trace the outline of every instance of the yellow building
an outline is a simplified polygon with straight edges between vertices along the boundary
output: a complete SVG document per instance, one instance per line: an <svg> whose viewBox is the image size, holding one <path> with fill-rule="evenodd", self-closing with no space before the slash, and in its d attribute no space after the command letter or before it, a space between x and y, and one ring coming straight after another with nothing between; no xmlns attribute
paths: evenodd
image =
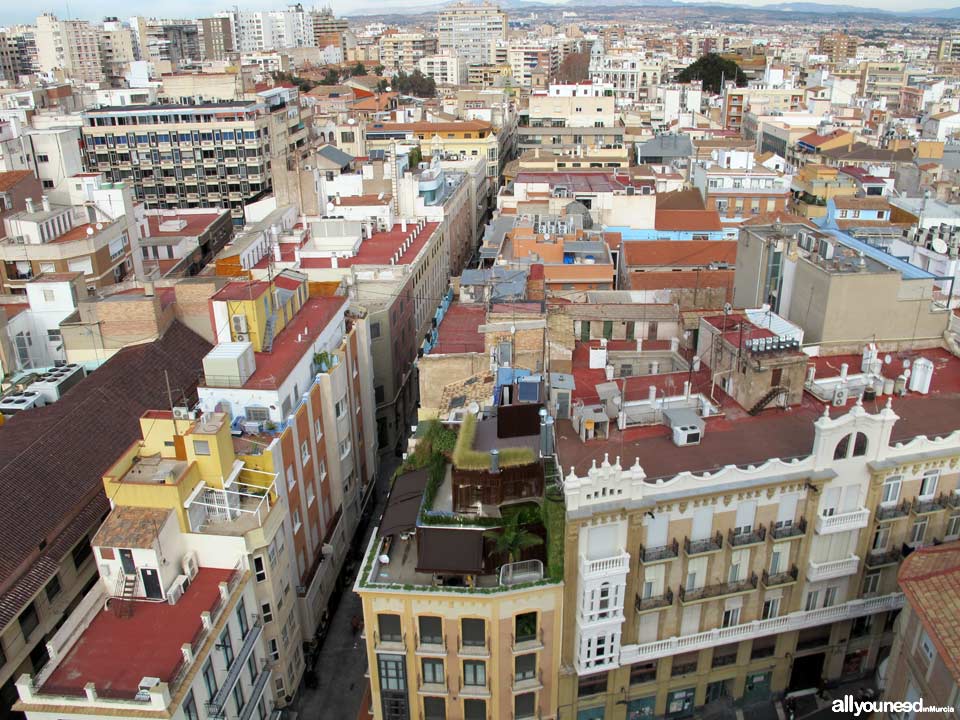
<svg viewBox="0 0 960 720"><path fill-rule="evenodd" d="M857 184L851 176L840 172L837 168L819 164L808 164L803 166L793 178L791 188L793 196L793 211L799 215L809 218L824 217L827 211L827 201L836 197L853 197L857 190Z"/></svg>
<svg viewBox="0 0 960 720"><path fill-rule="evenodd" d="M455 159L476 157L485 158L488 178L497 178L499 174L499 141L492 125L486 121L467 121L396 123L372 123L366 127L367 150L376 149L385 149L397 141L419 144L424 160L436 156L446 159Z"/></svg>

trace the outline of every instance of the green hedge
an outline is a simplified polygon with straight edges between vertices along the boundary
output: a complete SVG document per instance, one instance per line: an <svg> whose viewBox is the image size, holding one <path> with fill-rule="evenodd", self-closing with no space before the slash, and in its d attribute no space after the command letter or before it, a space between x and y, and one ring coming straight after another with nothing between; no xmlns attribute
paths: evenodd
<svg viewBox="0 0 960 720"><path fill-rule="evenodd" d="M476 415L468 414L460 426L460 430L453 450L452 459L455 466L463 470L480 471L488 469L490 460L489 453L473 450L477 427ZM533 464L536 460L536 456L531 448L521 447L508 447L499 450L499 462L501 467L512 467Z"/></svg>

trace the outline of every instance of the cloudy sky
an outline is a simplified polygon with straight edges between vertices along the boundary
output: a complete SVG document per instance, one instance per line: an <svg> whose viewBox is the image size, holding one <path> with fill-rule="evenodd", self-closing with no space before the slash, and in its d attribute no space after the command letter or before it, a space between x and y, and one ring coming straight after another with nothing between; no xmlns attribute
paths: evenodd
<svg viewBox="0 0 960 720"><path fill-rule="evenodd" d="M86 19L96 21L106 16L117 15L125 18L134 15L173 17L201 17L235 5L243 9L280 9L290 4L290 0L185 0L84 0L40 0L36 2L17 2L13 0L0 0L0 25L33 22L38 12L52 12L62 18L69 17ZM400 9L404 7L438 4L442 0L334 0L331 4L335 13L339 15L375 9ZM904 8L903 0L839 0L842 4L860 6L867 8L895 10ZM917 0L917 8L944 8L960 5L960 0ZM733 2L758 5L772 4L775 0L723 0L728 3ZM320 0L320 5L327 5L326 1ZM312 3L302 1L305 7ZM696 0L707 3L712 0Z"/></svg>

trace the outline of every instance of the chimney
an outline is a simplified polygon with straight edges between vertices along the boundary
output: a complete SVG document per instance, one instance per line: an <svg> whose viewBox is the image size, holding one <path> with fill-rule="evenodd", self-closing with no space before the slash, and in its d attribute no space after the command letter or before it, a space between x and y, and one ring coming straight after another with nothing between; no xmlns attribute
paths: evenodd
<svg viewBox="0 0 960 720"><path fill-rule="evenodd" d="M334 269L338 269L338 259L335 255L331 257L331 268Z"/></svg>
<svg viewBox="0 0 960 720"><path fill-rule="evenodd" d="M406 234L407 230L407 223L406 218L401 218L401 232Z"/></svg>
<svg viewBox="0 0 960 720"><path fill-rule="evenodd" d="M848 375L848 367L849 367L847 363L842 363L840 366L840 379L845 380Z"/></svg>
<svg viewBox="0 0 960 720"><path fill-rule="evenodd" d="M25 208L27 213L35 213L35 207L34 203L33 198L29 197L25 199Z"/></svg>
<svg viewBox="0 0 960 720"><path fill-rule="evenodd" d="M272 245L272 249L274 260L278 262L282 260L281 249L279 243L275 243Z"/></svg>
<svg viewBox="0 0 960 720"><path fill-rule="evenodd" d="M51 209L50 201L48 195L42 194L41 200L42 208L44 212L49 212Z"/></svg>
<svg viewBox="0 0 960 720"><path fill-rule="evenodd" d="M489 469L490 473L494 474L498 474L500 472L499 459L499 450L495 448L490 450L489 455L490 456Z"/></svg>
<svg viewBox="0 0 960 720"><path fill-rule="evenodd" d="M655 402L657 393L656 386L650 384L648 392L648 401L652 404Z"/></svg>
<svg viewBox="0 0 960 720"><path fill-rule="evenodd" d="M339 193L336 193L335 198L335 205L339 206L341 203L341 197Z"/></svg>

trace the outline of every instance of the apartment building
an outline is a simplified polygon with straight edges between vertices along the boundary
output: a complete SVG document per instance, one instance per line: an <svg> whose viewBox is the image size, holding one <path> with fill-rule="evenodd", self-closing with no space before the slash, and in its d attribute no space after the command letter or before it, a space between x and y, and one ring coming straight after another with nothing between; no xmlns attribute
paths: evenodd
<svg viewBox="0 0 960 720"><path fill-rule="evenodd" d="M367 150L386 149L398 141L419 145L423 158L453 159L478 157L486 160L486 175L493 183L498 181L502 163L507 160L500 157L500 147L497 133L489 122L473 120L469 121L422 122L375 122L368 124L365 130Z"/></svg>
<svg viewBox="0 0 960 720"><path fill-rule="evenodd" d="M2 281L6 292L25 293L25 283L42 273L82 272L85 286L90 293L122 281L135 270L130 253L139 240L138 206L134 204L132 189L123 183L109 183L100 174L80 174L69 179L57 193L25 200L25 210L7 215L3 221L7 237L0 243L0 253Z"/></svg>
<svg viewBox="0 0 960 720"><path fill-rule="evenodd" d="M425 57L436 55L438 47L436 38L417 32L393 32L380 37L380 61L388 69L410 73L417 68L420 60Z"/></svg>
<svg viewBox="0 0 960 720"><path fill-rule="evenodd" d="M233 10L217 13L214 17L227 19L232 30L234 46L237 52L246 53L277 50L287 48L315 46L314 14L297 3L282 10L258 11L247 11Z"/></svg>
<svg viewBox="0 0 960 720"><path fill-rule="evenodd" d="M307 144L307 132L295 89L274 88L258 94L257 99L192 105L163 104L102 108L85 112L82 131L87 170L104 173L115 182L131 183L137 200L150 209L213 207L230 208L234 224L243 225L243 206L271 194L275 184L285 186L285 163L277 160L300 150Z"/></svg>
<svg viewBox="0 0 960 720"><path fill-rule="evenodd" d="M820 35L817 44L817 54L826 55L830 63L842 65L857 57L858 40L845 32L831 32Z"/></svg>
<svg viewBox="0 0 960 720"><path fill-rule="evenodd" d="M236 52L236 45L233 33L233 25L229 17L209 17L198 19L198 41L201 47L201 59L206 61L227 60L229 56Z"/></svg>
<svg viewBox="0 0 960 720"><path fill-rule="evenodd" d="M780 213L784 211L790 198L792 176L760 165L752 151L722 150L715 153L716 160L696 162L691 169L691 182L701 193L708 209L716 209L727 234L732 238L736 237L738 228L747 220L761 215Z"/></svg>
<svg viewBox="0 0 960 720"><path fill-rule="evenodd" d="M898 574L898 583L905 597L904 608L896 624L894 640L884 679L884 700L914 702L921 700L926 707L949 707L956 703L960 678L955 640L957 631L955 614L944 607L944 598L953 596L960 587L960 544L952 542L938 547L923 547L906 557L901 564ZM957 534L953 528L948 528L947 536L951 536Z"/></svg>
<svg viewBox="0 0 960 720"><path fill-rule="evenodd" d="M137 277L146 280L155 280L162 277L173 278L197 275L233 237L234 228L228 210L198 208L174 210L145 210L140 236L132 255Z"/></svg>
<svg viewBox="0 0 960 720"><path fill-rule="evenodd" d="M569 380L552 392L548 410L556 415L557 452L566 506L565 578L562 665L573 669L560 677L561 695L578 717L622 717L620 706L640 716L691 716L724 699L756 701L774 694L818 687L821 682L865 677L891 654L896 616L904 602L897 586L897 566L905 552L956 537L960 527L956 489L958 476L950 462L960 451L955 441L927 439L955 434L956 418L944 409L956 401L957 359L936 345L900 350L865 344L859 353L811 359L799 350L799 328L762 309L741 314L697 315L696 323L680 325L700 330L692 366L681 360L679 335L668 344L587 340L574 347ZM919 364L919 379L893 394L904 365ZM724 399L710 399L714 384L726 390Z"/></svg>
<svg viewBox="0 0 960 720"><path fill-rule="evenodd" d="M102 475L112 462L139 436L138 419L145 410L168 403L167 382L188 397L195 392L197 365L210 345L179 323L173 323L159 339L123 349L54 404L20 413L16 420L0 426L0 481L9 491L3 515L12 520L3 526L3 612L0 616L0 706L7 715L18 698L16 683L23 674L37 675L52 656L46 644L64 623L99 577L89 540L111 508L103 491ZM17 492L26 476L37 492L26 495ZM64 472L62 458L71 457L70 472ZM66 424L71 432L61 432Z"/></svg>
<svg viewBox="0 0 960 720"><path fill-rule="evenodd" d="M99 29L84 20L60 20L53 14L45 13L37 17L36 27L34 35L37 51L38 70L54 79L98 83L103 79L103 65L100 48Z"/></svg>
<svg viewBox="0 0 960 720"><path fill-rule="evenodd" d="M467 78L467 66L462 57L456 55L442 53L423 57L418 61L417 66L422 74L435 80L438 85L457 85L466 84Z"/></svg>
<svg viewBox="0 0 960 720"><path fill-rule="evenodd" d="M99 37L101 57L104 73L110 79L121 79L130 69L130 64L136 60L131 29L116 18L106 18L99 30Z"/></svg>
<svg viewBox="0 0 960 720"><path fill-rule="evenodd" d="M656 88L663 80L665 69L664 62L659 59L630 54L601 53L591 53L589 73L594 82L612 86L617 99L625 104L651 99Z"/></svg>
<svg viewBox="0 0 960 720"><path fill-rule="evenodd" d="M755 115L770 114L774 112L797 112L805 108L805 91L801 88L786 88L761 85L742 87L729 85L724 88L722 106L721 122L723 127L733 130L740 130L743 125L745 112L749 110Z"/></svg>
<svg viewBox="0 0 960 720"><path fill-rule="evenodd" d="M201 55L198 24L195 20L133 16L129 21L139 59L153 64L155 68L163 72L173 72L200 61Z"/></svg>
<svg viewBox="0 0 960 720"><path fill-rule="evenodd" d="M539 405L526 399L539 394L540 382L520 382L503 386L514 392L523 385L521 400L499 404L488 417L469 416L459 428L459 441L469 448L471 465L448 465L434 444L438 435L454 433L430 422L416 442L416 452L397 478L382 519L372 537L354 589L362 599L365 626L365 643L370 670L371 712L375 719L461 717L467 719L555 717L558 710L558 681L560 677L561 597L559 543L563 532L562 505L545 495L553 470L541 452L542 438L536 434ZM537 538L526 550L497 548L491 535L512 521ZM479 514L470 508L482 502L485 509ZM508 505L520 499L524 503L510 511Z"/></svg>
<svg viewBox="0 0 960 720"><path fill-rule="evenodd" d="M545 86L547 80L554 76L559 67L561 61L559 49L556 45L543 43L513 41L508 44L503 53L498 52L495 64L502 64L501 60L510 66L513 77L513 82L520 87L529 88L536 86L536 76L542 77Z"/></svg>
<svg viewBox="0 0 960 720"><path fill-rule="evenodd" d="M297 606L301 639L307 643L314 637L344 561L355 530L371 496L376 470L373 388L359 379L372 376L367 324L362 314L348 312L349 299L340 295L310 295L306 276L286 269L269 281L232 281L210 298L211 320L219 344L203 359L204 376L199 389L199 406L205 413L220 408L230 412L232 432L243 442L256 467L278 475L287 492L295 596L287 600ZM288 668L282 689L277 682L277 696L293 696L303 669L302 662L293 673Z"/></svg>
<svg viewBox="0 0 960 720"><path fill-rule="evenodd" d="M488 64L494 60L494 47L506 40L507 14L497 6L483 4L479 5L470 5L462 3L444 9L438 13L437 27L438 33L438 45L440 53L448 53L462 58L465 65Z"/></svg>
<svg viewBox="0 0 960 720"><path fill-rule="evenodd" d="M109 716L119 713L135 715L148 709L181 718L235 715L240 718L273 716L272 678L281 656L265 639L264 625L279 622L282 616L264 607L258 568L248 562L248 545L265 553L269 538L276 548L274 570L288 563L287 545L275 539L282 530L283 497L276 492L275 475L248 468L233 452L228 415L213 412L197 420L176 419L170 411L149 411L139 420L143 437L129 446L103 476L103 490L112 498L111 511L90 541L100 576L46 644L51 658L39 672L18 678L19 708L29 717L45 717L51 710L65 717ZM291 654L303 654L296 641Z"/></svg>
<svg viewBox="0 0 960 720"><path fill-rule="evenodd" d="M915 338L917 342L941 337L949 320L949 312L937 294L935 276L840 230L816 230L806 225L784 223L777 225L754 225L741 227L737 255L734 304L739 307L752 307L767 304L783 317L804 327L808 341L827 346L845 347L853 337L873 337L876 341ZM870 297L870 303L848 302L849 297Z"/></svg>
<svg viewBox="0 0 960 720"><path fill-rule="evenodd" d="M899 108L900 96L900 88L907 84L907 71L905 63L865 62L860 65L860 74L858 88L858 95L881 102L886 110L894 111Z"/></svg>
<svg viewBox="0 0 960 720"><path fill-rule="evenodd" d="M329 7L313 14L314 44L317 48L323 49L332 46L340 49L342 58L346 60L347 52L347 46L346 35L349 29L347 20L335 17Z"/></svg>

